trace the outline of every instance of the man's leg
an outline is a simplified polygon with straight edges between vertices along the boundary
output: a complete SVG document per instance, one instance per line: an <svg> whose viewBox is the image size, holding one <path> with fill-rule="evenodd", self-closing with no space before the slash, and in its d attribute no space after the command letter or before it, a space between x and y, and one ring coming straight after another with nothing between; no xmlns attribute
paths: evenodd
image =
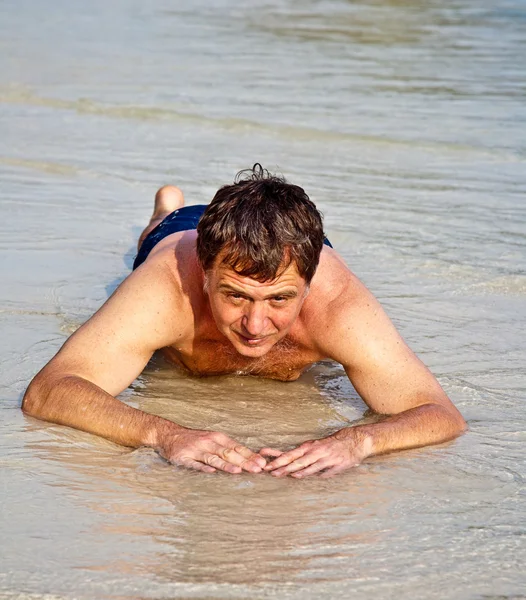
<svg viewBox="0 0 526 600"><path fill-rule="evenodd" d="M163 219L174 211L184 206L184 197L183 193L177 186L167 185L160 188L157 192L155 198L154 210L149 223L140 236L138 243L138 248L139 250L145 238Z"/></svg>

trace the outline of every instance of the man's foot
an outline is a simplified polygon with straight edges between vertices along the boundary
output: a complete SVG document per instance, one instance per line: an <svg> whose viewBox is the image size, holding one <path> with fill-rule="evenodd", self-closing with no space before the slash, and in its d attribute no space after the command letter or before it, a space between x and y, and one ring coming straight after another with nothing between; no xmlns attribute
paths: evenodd
<svg viewBox="0 0 526 600"><path fill-rule="evenodd" d="M155 198L154 210L148 226L144 230L139 238L138 248L139 250L145 238L163 219L174 211L184 206L184 197L183 193L177 186L167 185L160 188L157 192Z"/></svg>

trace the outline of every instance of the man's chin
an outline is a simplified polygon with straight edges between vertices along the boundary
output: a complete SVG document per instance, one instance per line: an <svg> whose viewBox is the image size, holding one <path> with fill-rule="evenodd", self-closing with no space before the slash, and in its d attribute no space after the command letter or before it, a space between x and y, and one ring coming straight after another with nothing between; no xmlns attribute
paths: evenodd
<svg viewBox="0 0 526 600"><path fill-rule="evenodd" d="M258 347L254 348L243 346L236 344L234 347L237 353L247 358L258 358L263 356L268 353L268 352L272 346Z"/></svg>

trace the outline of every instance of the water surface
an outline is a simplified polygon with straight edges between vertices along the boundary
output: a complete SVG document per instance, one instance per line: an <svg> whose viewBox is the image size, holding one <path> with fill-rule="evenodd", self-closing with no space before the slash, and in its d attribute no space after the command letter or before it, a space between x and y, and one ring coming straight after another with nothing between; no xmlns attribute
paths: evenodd
<svg viewBox="0 0 526 600"><path fill-rule="evenodd" d="M372 0L354 3L342 0L207 2L95 2L21 0L0 5L0 282L0 469L1 491L0 598L385 598L454 599L523 598L526 590L525 496L526 232L526 9L520 0L436 2ZM263 475L206 475L172 467L146 448L132 451L87 434L25 418L18 407L29 380L130 271L136 238L150 216L154 191L165 182L180 185L190 203L208 202L215 190L257 160L303 186L325 214L327 234L352 269L376 294L407 341L432 370L467 419L471 432L453 443L376 458L331 480L279 480ZM365 408L338 365L323 362L289 385L247 377L192 379L156 359L121 398L129 404L191 426L221 430L254 448L264 445L288 446L326 434L363 417Z"/></svg>

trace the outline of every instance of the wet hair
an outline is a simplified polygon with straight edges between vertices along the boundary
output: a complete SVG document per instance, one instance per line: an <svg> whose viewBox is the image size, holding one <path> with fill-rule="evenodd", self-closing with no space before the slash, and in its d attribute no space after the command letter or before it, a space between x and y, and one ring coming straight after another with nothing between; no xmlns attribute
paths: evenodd
<svg viewBox="0 0 526 600"><path fill-rule="evenodd" d="M284 177L272 175L257 162L252 168L238 172L233 184L221 187L202 215L197 227L197 254L200 263L205 272L212 268L217 258L242 276L249 277L261 282L271 281L277 278L291 263L295 263L299 273L309 285L317 267L324 240L322 216L302 188L287 182Z"/></svg>

